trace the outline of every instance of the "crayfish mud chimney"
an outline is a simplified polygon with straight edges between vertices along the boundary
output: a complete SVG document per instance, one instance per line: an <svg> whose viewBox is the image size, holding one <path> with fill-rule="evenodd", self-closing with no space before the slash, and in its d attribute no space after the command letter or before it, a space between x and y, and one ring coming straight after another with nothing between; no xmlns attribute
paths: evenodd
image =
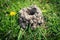
<svg viewBox="0 0 60 40"><path fill-rule="evenodd" d="M24 8L19 11L19 22L20 26L24 29L28 27L27 25L29 24L29 28L30 26L33 30L34 29L41 25L42 23L43 25L44 20L43 19L42 10L41 12L40 8L35 5L32 5L32 6Z"/></svg>

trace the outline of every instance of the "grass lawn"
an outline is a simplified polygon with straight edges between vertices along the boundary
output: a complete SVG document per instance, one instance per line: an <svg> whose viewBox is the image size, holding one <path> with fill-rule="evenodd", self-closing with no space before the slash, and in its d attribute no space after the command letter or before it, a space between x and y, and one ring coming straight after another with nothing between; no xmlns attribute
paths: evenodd
<svg viewBox="0 0 60 40"><path fill-rule="evenodd" d="M60 40L60 0L0 0L0 40ZM33 4L34 4L38 6L42 11L42 15L43 13L45 23L44 26L40 26L40 27L34 30L29 29L27 30L23 30L18 23L18 20L19 16L18 18L19 12L18 14L19 10L20 10L25 7L27 7ZM11 14L12 13L14 14Z"/></svg>

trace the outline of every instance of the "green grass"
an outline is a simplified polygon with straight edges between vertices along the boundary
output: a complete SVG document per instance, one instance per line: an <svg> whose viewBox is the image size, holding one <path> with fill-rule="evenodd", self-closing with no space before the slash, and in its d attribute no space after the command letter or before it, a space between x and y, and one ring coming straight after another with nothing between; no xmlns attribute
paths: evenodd
<svg viewBox="0 0 60 40"><path fill-rule="evenodd" d="M0 40L60 40L60 0L0 0ZM18 18L19 12L18 14L19 10L20 10L25 7L27 7L33 4L36 4L42 11L42 15L43 13L45 23L44 26L40 26L40 28L38 28L35 30L27 29L29 30L24 30L21 28L20 27L18 23L18 20L19 16ZM10 12L12 11L16 12L16 15L14 16L10 16ZM44 27L45 27L45 28L44 29Z"/></svg>

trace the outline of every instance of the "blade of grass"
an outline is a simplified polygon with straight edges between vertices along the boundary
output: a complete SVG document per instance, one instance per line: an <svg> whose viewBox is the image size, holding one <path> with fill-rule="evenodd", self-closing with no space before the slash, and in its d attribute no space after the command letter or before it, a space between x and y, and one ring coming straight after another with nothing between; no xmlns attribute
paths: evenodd
<svg viewBox="0 0 60 40"><path fill-rule="evenodd" d="M22 36L24 33L23 29L22 29L19 31L18 38L17 40L21 40Z"/></svg>

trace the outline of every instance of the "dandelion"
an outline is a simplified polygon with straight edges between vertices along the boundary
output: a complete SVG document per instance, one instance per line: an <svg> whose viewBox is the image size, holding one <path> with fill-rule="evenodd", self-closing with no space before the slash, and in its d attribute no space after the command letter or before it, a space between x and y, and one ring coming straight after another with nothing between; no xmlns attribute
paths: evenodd
<svg viewBox="0 0 60 40"><path fill-rule="evenodd" d="M10 12L11 17L12 16L16 15L16 12L12 11L13 12Z"/></svg>

